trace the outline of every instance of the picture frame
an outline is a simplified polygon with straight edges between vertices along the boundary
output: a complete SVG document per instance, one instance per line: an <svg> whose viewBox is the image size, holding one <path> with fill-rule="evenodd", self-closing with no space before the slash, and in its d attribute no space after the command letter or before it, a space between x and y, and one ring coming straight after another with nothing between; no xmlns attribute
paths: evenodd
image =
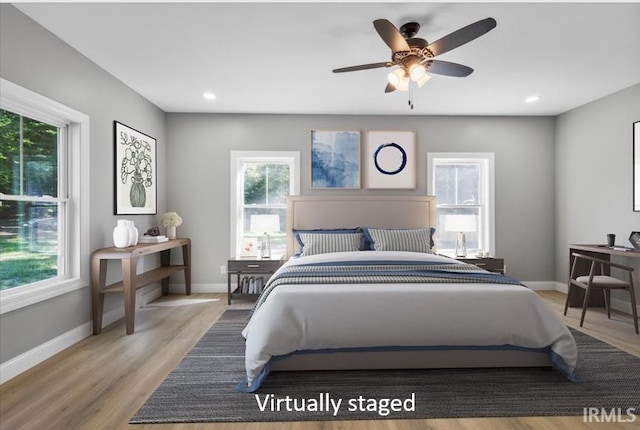
<svg viewBox="0 0 640 430"><path fill-rule="evenodd" d="M633 212L640 212L640 121L633 122L633 145L632 149L633 171L633 182L632 186L633 192Z"/></svg>
<svg viewBox="0 0 640 430"><path fill-rule="evenodd" d="M240 253L240 257L257 257L258 253L258 242L257 238L248 237L242 239L241 244Z"/></svg>
<svg viewBox="0 0 640 430"><path fill-rule="evenodd" d="M157 155L156 139L146 134L117 121L114 121L114 215L157 214L157 183L156 179L157 167L156 161Z"/></svg>
<svg viewBox="0 0 640 430"><path fill-rule="evenodd" d="M366 187L372 189L416 189L416 140L415 131L368 131L366 147Z"/></svg>
<svg viewBox="0 0 640 430"><path fill-rule="evenodd" d="M361 134L359 130L349 131L311 130L311 189L360 189L361 175L360 171L361 147Z"/></svg>

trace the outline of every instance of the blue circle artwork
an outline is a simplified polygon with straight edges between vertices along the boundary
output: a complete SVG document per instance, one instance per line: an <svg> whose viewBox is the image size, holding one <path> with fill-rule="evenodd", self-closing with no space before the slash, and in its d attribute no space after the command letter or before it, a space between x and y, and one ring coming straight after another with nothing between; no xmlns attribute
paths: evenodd
<svg viewBox="0 0 640 430"><path fill-rule="evenodd" d="M376 168L380 173L388 175L395 175L401 172L405 168L407 161L407 156L405 150L401 146L396 143L391 143L381 144L376 150L373 155L374 159L374 163ZM394 169L385 170L385 169L381 167L378 161L378 158L384 148L390 148L399 151L399 155L401 156L401 161L398 166Z"/></svg>

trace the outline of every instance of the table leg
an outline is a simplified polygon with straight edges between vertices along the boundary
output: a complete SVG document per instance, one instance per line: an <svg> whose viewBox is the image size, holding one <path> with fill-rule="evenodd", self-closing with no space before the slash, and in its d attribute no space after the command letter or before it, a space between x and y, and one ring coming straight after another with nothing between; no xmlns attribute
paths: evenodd
<svg viewBox="0 0 640 430"><path fill-rule="evenodd" d="M185 280L185 291L186 295L191 295L191 244L190 240L187 244L182 246L183 261L183 265L185 266L184 272Z"/></svg>
<svg viewBox="0 0 640 430"><path fill-rule="evenodd" d="M125 310L126 332L127 335L133 334L135 327L135 310L136 288L137 266L138 258L135 257L122 260L122 275Z"/></svg>
<svg viewBox="0 0 640 430"><path fill-rule="evenodd" d="M231 272L227 271L228 293L228 305L231 305Z"/></svg>
<svg viewBox="0 0 640 430"><path fill-rule="evenodd" d="M91 265L92 299L92 310L93 332L94 335L99 335L102 331L102 327L104 303L104 294L102 291L106 282L106 273L108 260L96 259L92 259Z"/></svg>
<svg viewBox="0 0 640 430"><path fill-rule="evenodd" d="M160 252L161 265L166 266L170 265L170 255L171 249L169 249ZM166 277L161 280L161 283L162 295L167 295L169 292L169 285L170 277Z"/></svg>

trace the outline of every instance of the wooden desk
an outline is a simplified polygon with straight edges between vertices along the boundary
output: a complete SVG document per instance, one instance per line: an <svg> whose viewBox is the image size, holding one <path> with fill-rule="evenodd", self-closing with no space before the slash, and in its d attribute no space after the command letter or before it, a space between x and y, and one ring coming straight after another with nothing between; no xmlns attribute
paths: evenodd
<svg viewBox="0 0 640 430"><path fill-rule="evenodd" d="M576 252L609 261L611 260L611 256L618 256L636 258L640 258L640 250L627 250L610 248L606 245L588 244L572 244L569 248L569 276L571 276L571 271L575 257L571 255ZM584 300L584 290L579 288L574 288L569 299L569 306L581 308ZM576 276L589 275L591 263L585 260L579 259L576 268ZM588 305L590 307L605 307L604 298L601 294L591 294ZM605 266L603 275L610 275L610 268Z"/></svg>
<svg viewBox="0 0 640 430"><path fill-rule="evenodd" d="M191 241L187 238L180 238L157 244L141 244L126 248L117 248L113 247L100 249L93 252L91 260L93 335L101 334L105 293L123 293L124 299L126 326L126 335L134 333L135 317L135 306L136 290L157 281L161 281L163 295L168 293L170 276L180 271L184 271L186 295L191 295ZM140 257L160 253L161 266L144 273L137 274L137 264ZM106 286L107 264L109 260L121 260L122 280ZM183 265L170 265L170 250L182 246Z"/></svg>

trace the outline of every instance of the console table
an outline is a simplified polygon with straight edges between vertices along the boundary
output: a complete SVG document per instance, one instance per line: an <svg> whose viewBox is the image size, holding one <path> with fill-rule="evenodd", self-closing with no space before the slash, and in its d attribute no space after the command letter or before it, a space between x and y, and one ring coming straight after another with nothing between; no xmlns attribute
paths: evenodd
<svg viewBox="0 0 640 430"><path fill-rule="evenodd" d="M93 334L96 335L102 333L102 323L104 304L104 294L109 293L123 293L126 325L126 335L134 333L135 317L135 306L136 290L157 281L161 281L163 295L167 294L169 289L169 276L184 270L186 295L191 295L191 241L187 238L179 238L156 244L139 244L135 246L124 248L118 248L114 247L99 249L93 252L91 259ZM139 274L137 272L137 264L140 257L160 253L161 266ZM109 260L121 260L122 280L106 286L107 264ZM171 249L182 247L183 265L170 265L170 259Z"/></svg>
<svg viewBox="0 0 640 430"><path fill-rule="evenodd" d="M580 244L573 244L569 246L569 275L570 277L575 258L571 255L575 252L595 257L603 260L610 261L612 256L620 256L634 258L640 258L640 250L637 250L618 246L610 247L606 245ZM578 288L574 288L569 299L569 306L582 308L584 299L584 290ZM585 260L579 259L576 268L576 276L589 275L591 263ZM604 298L602 294L592 294L589 299L588 307L605 307ZM603 275L610 275L610 268L605 266Z"/></svg>

